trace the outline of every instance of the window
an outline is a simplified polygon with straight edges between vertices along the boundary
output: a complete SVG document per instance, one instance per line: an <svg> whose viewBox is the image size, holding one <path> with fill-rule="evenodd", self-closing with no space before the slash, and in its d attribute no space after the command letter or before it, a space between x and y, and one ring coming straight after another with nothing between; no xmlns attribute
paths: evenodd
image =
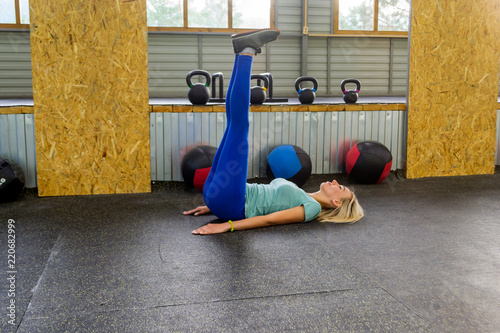
<svg viewBox="0 0 500 333"><path fill-rule="evenodd" d="M0 28L29 28L29 0L0 0Z"/></svg>
<svg viewBox="0 0 500 333"><path fill-rule="evenodd" d="M268 28L273 26L273 22L272 18L273 14L274 0L161 0L147 0L148 20L149 29L154 31L163 30L196 31L234 31L238 29L249 29Z"/></svg>
<svg viewBox="0 0 500 333"><path fill-rule="evenodd" d="M210 28L224 28L228 27L228 4L226 0L188 0L188 22L188 27L201 28L205 27Z"/></svg>
<svg viewBox="0 0 500 333"><path fill-rule="evenodd" d="M253 29L274 27L274 0L147 0L148 24L151 30L211 31L227 32L242 29ZM334 0L335 14L334 34L344 34L407 35L409 15L410 0ZM29 0L0 0L0 28L22 28L29 29Z"/></svg>
<svg viewBox="0 0 500 333"><path fill-rule="evenodd" d="M183 6L182 1L176 0L147 0L147 22L148 26L156 26L179 27L183 27Z"/></svg>
<svg viewBox="0 0 500 333"><path fill-rule="evenodd" d="M151 0L147 0L147 18L149 30L209 31L226 32L231 32L241 29L254 29L274 27L274 0ZM0 28L29 29L29 0L0 0Z"/></svg>
<svg viewBox="0 0 500 333"><path fill-rule="evenodd" d="M335 0L335 18L334 32L337 34L356 34L379 35L407 35L409 23L410 0Z"/></svg>

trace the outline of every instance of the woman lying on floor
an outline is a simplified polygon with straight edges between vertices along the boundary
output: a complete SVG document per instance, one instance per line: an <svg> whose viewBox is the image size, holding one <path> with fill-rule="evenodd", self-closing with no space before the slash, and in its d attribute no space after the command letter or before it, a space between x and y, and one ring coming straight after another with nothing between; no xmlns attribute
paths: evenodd
<svg viewBox="0 0 500 333"><path fill-rule="evenodd" d="M235 55L235 61L226 97L226 107L227 127L213 161L211 169L203 189L203 195L206 206L201 206L183 213L187 215L193 214L197 216L211 212L219 218L229 222L214 224L208 224L193 231L193 234L205 235L276 225L310 221L318 217L318 221L340 223L355 222L364 216L364 212L353 192L348 188L334 181L322 183L318 191L313 193L307 193L291 182L279 178L266 185L262 184L247 184L248 158L248 142L251 70L254 56L261 52L261 47L267 43L276 40L280 32L276 29L265 29L233 35L232 40Z"/></svg>

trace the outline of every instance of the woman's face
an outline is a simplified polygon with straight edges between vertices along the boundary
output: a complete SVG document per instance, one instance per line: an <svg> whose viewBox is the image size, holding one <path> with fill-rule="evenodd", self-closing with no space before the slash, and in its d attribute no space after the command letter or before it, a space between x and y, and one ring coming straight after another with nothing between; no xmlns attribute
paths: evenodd
<svg viewBox="0 0 500 333"><path fill-rule="evenodd" d="M349 188L339 184L336 180L325 182L320 185L320 191L322 191L333 204L336 208L341 203L343 199L348 199L352 198L352 193Z"/></svg>

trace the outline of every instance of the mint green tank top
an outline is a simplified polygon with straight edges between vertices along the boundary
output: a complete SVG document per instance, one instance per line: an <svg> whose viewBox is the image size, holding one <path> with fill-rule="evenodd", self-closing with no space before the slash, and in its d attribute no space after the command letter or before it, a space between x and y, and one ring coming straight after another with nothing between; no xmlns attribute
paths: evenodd
<svg viewBox="0 0 500 333"><path fill-rule="evenodd" d="M246 218L264 215L300 206L304 206L305 212L305 221L310 221L317 217L321 210L321 205L303 190L295 185L294 183L281 178L276 178L269 184L246 184L245 213Z"/></svg>

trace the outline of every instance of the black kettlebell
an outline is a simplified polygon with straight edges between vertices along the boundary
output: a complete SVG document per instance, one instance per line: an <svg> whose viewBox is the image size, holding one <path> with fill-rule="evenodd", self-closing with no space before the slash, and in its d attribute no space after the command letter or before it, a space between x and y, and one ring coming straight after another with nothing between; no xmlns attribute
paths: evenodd
<svg viewBox="0 0 500 333"><path fill-rule="evenodd" d="M346 79L341 82L341 89L343 93L343 98L346 103L356 103L361 86L361 84L359 80L355 79ZM346 90L345 85L348 83L355 83L356 85L356 90Z"/></svg>
<svg viewBox="0 0 500 333"><path fill-rule="evenodd" d="M222 72L218 72L213 74L212 75L212 90L211 88L212 94L212 98L208 101L213 102L224 102L225 100L223 97L224 78ZM219 92L219 96L220 97L216 98L217 94L216 92L217 84L217 80L218 78Z"/></svg>
<svg viewBox="0 0 500 333"><path fill-rule="evenodd" d="M263 86L258 85L251 88L251 96L250 100L251 104L260 105L262 105L265 101L267 96L266 92L269 86L269 80L267 76L263 75L256 74L252 74L251 76L251 80L255 79L259 80L257 84L260 84L260 80L263 80L264 84Z"/></svg>
<svg viewBox="0 0 500 333"><path fill-rule="evenodd" d="M188 94L188 98L191 103L195 105L205 105L210 99L210 92L209 88L211 79L210 75L207 71L201 70L193 70L188 73L186 77L186 81L189 88ZM206 83L197 83L193 84L191 78L196 75L200 75L206 77Z"/></svg>
<svg viewBox="0 0 500 333"><path fill-rule="evenodd" d="M295 88L298 93L298 98L301 104L311 104L314 102L315 96L315 92L317 91L318 87L318 82L316 78L307 76L302 76L304 77L299 77L295 82ZM299 84L305 81L309 81L313 83L313 88L301 88Z"/></svg>

